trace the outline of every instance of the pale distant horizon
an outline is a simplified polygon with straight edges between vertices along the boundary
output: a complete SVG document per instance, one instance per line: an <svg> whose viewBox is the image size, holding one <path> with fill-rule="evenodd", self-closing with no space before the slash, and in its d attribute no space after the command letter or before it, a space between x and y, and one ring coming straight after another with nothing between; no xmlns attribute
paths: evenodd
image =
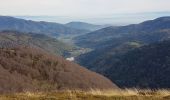
<svg viewBox="0 0 170 100"><path fill-rule="evenodd" d="M151 20L161 17L170 16L170 12L156 12L150 13L152 12L147 12L145 13L132 13L120 14L116 14L104 16L97 17L99 16L89 17L77 17L61 16L31 16L27 15L23 16L12 16L14 17L30 20L39 21L43 21L54 22L64 24L71 22L84 22L92 24L104 25L102 24L117 25L117 26L120 25L137 24L147 20Z"/></svg>
<svg viewBox="0 0 170 100"><path fill-rule="evenodd" d="M170 16L170 0L0 0L0 15L25 17L28 19L35 20L54 21L60 23L67 23L71 21L81 21L90 23L103 24L130 24L137 23L141 22L145 20L152 19L159 17L166 16ZM42 16L48 16L49 18L46 17L42 18ZM32 16L36 16L36 18L34 17Z"/></svg>

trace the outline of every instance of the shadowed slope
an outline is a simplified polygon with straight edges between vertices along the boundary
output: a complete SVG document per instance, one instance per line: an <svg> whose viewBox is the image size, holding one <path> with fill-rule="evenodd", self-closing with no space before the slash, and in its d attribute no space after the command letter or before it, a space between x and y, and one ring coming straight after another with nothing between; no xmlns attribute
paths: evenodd
<svg viewBox="0 0 170 100"><path fill-rule="evenodd" d="M131 87L150 88L170 88L170 45L170 41L163 41L163 42L152 44L138 48L137 48L126 53L122 55L116 56L111 56L105 59L103 59L103 66L111 66L102 73L106 76L112 80L118 85L121 87Z"/></svg>

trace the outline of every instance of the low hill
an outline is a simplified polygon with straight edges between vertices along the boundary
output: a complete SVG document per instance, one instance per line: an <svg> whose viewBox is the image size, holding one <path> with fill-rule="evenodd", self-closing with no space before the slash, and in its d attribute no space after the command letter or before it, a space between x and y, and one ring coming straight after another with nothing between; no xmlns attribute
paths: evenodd
<svg viewBox="0 0 170 100"><path fill-rule="evenodd" d="M104 77L100 75L90 71L78 65L71 62L65 60L61 57L57 57L53 55L47 53L42 50L30 47L26 46L28 47L16 46L18 47L5 48L1 48L0 51L0 91L1 93L5 93L31 91L48 91L65 90L69 90L76 89L80 90L101 89L117 89L117 86L112 83L111 81Z"/></svg>
<svg viewBox="0 0 170 100"><path fill-rule="evenodd" d="M26 20L12 17L6 16L0 16L0 28L1 32L3 30L10 30L15 31L26 32L39 33L48 35L57 36L63 34L80 34L85 32L87 31L82 30L74 29L61 24L49 22L39 21L41 22L36 21Z"/></svg>
<svg viewBox="0 0 170 100"><path fill-rule="evenodd" d="M0 33L0 47L8 47L12 44L24 45L28 45L33 46L37 48L40 48L50 53L51 53L64 56L65 54L66 53L74 48L74 47L68 45L62 42L57 40L57 39L41 34L27 33L20 32L14 31L3 31L1 32Z"/></svg>
<svg viewBox="0 0 170 100"><path fill-rule="evenodd" d="M71 28L83 30L92 31L98 30L104 28L108 26L104 25L96 25L83 22L71 22L64 25L68 26L66 27L71 27Z"/></svg>

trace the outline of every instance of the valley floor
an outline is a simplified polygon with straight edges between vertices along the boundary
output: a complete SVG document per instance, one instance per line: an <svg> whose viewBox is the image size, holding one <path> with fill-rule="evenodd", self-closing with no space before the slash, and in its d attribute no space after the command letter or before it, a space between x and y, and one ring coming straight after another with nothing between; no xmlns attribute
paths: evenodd
<svg viewBox="0 0 170 100"><path fill-rule="evenodd" d="M67 44L71 46L69 47L74 47L74 49L68 52L69 54L70 55L65 57L67 58L74 57L74 58L81 55L82 54L88 53L89 52L93 50L94 49L88 48L83 48L76 45L75 42L74 38L78 36L81 36L79 35L60 35L60 36L56 38L61 41L62 41L62 42ZM82 33L81 35L83 35Z"/></svg>
<svg viewBox="0 0 170 100"><path fill-rule="evenodd" d="M166 90L154 91L146 90L142 91L130 90L124 90L122 91L117 92L113 91L103 92L99 91L83 92L78 91L70 92L72 91L63 92L45 93L31 93L29 92L16 94L0 95L0 100L170 100L170 92Z"/></svg>

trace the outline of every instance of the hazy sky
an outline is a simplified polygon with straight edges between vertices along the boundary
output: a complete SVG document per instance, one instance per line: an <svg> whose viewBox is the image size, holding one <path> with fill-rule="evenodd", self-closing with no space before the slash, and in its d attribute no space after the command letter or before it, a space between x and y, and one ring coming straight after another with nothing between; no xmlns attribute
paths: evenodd
<svg viewBox="0 0 170 100"><path fill-rule="evenodd" d="M99 18L105 16L110 16L116 14L136 13L156 12L170 12L170 0L0 0L0 15L9 15L18 16L22 15L39 16L43 15L46 16L67 16L76 18L88 18L97 17Z"/></svg>

